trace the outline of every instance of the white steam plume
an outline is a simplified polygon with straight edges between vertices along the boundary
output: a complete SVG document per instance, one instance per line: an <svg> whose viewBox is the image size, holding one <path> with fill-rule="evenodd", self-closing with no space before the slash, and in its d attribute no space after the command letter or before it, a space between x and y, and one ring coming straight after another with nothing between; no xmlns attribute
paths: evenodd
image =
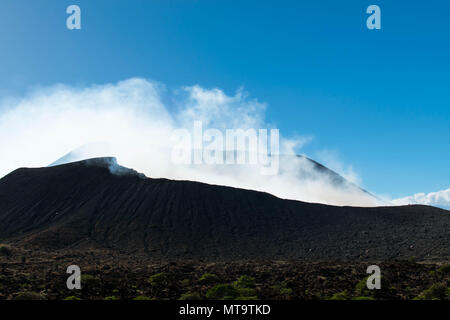
<svg viewBox="0 0 450 320"><path fill-rule="evenodd" d="M305 140L280 137L280 172L273 176L260 175L259 166L245 165L175 165L171 160L171 134L176 129L182 128L191 129L194 121L199 120L208 128L224 129L273 128L264 119L265 105L249 98L240 90L233 96L228 96L219 89L208 90L197 86L183 88L182 93L168 96L165 89L161 84L143 79L133 78L122 82L84 88L76 88L60 85L40 90L22 99L11 99L0 106L0 178L19 167L33 167L46 166L78 147L86 145L85 151L79 151L77 157L116 156L121 165L135 169L152 178L162 177L172 179L192 180L268 192L282 198L339 205L371 206L380 204L377 199L349 183L337 183L335 177L323 173L308 159L295 156L295 151ZM97 142L105 143L109 149L91 147ZM170 105L163 101L171 101Z"/></svg>

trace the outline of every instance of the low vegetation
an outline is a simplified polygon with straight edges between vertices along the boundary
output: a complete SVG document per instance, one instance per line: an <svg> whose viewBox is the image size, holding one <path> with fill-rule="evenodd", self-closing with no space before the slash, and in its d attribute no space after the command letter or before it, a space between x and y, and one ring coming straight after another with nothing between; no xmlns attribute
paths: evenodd
<svg viewBox="0 0 450 320"><path fill-rule="evenodd" d="M205 273L200 277L199 282L205 284L214 284L219 282L219 279L217 275L209 273Z"/></svg>
<svg viewBox="0 0 450 320"><path fill-rule="evenodd" d="M19 293L15 298L14 296L14 300L46 300L45 296L41 295L40 293L32 292L22 292L24 293Z"/></svg>
<svg viewBox="0 0 450 320"><path fill-rule="evenodd" d="M450 293L449 289L445 283L436 283L431 286L427 289L422 292L419 296L414 299L416 300L442 300L450 297Z"/></svg>
<svg viewBox="0 0 450 320"><path fill-rule="evenodd" d="M81 290L68 290L65 285L68 276L64 267L55 269L53 262L58 260L58 265L65 266L73 264L74 255L60 257L49 254L45 261L41 253L24 252L15 247L13 257L0 256L0 300L9 299L36 300L48 299L55 300L158 300L162 299L179 300L252 300L256 299L273 300L281 299L308 300L326 299L331 300L450 300L448 285L450 281L449 266L445 265L414 263L403 261L379 263L383 276L380 290L367 290L367 263L353 262L336 264L280 261L212 263L181 262L160 264L138 260L120 260L128 262L117 265L109 255L104 259L88 252L75 258L79 261L85 261L85 265L81 265ZM27 263L21 263L20 256L27 256Z"/></svg>
<svg viewBox="0 0 450 320"><path fill-rule="evenodd" d="M160 288L166 286L168 283L167 275L166 274L162 272L163 273L158 273L151 276L148 281L151 286L156 288Z"/></svg>

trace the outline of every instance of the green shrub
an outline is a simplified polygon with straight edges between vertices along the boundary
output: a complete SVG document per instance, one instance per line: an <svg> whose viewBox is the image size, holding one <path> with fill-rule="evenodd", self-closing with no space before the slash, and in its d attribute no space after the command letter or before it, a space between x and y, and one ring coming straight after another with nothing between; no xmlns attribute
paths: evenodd
<svg viewBox="0 0 450 320"><path fill-rule="evenodd" d="M367 281L369 277L370 276L366 277L357 283L355 287L355 290L357 294L362 296L363 295L367 294L369 291L367 287Z"/></svg>
<svg viewBox="0 0 450 320"><path fill-rule="evenodd" d="M214 274L209 273L205 273L200 277L199 282L205 284L214 284L218 282L219 280L218 276Z"/></svg>
<svg viewBox="0 0 450 320"><path fill-rule="evenodd" d="M347 290L341 292L333 294L333 296L329 299L332 300L349 300L350 298L350 297Z"/></svg>
<svg viewBox="0 0 450 320"><path fill-rule="evenodd" d="M13 299L16 300L45 300L45 297L42 295L38 293L34 292L24 292L19 294Z"/></svg>
<svg viewBox="0 0 450 320"><path fill-rule="evenodd" d="M240 288L254 288L255 286L255 279L252 277L245 275L243 275L239 277L237 281L234 282L235 287Z"/></svg>
<svg viewBox="0 0 450 320"><path fill-rule="evenodd" d="M166 274L164 273L159 273L151 276L148 281L151 286L154 287L160 288L161 287L167 286L168 282L168 279Z"/></svg>
<svg viewBox="0 0 450 320"><path fill-rule="evenodd" d="M252 288L236 288L237 292L238 290L239 297L246 297L255 296L256 294L256 290Z"/></svg>
<svg viewBox="0 0 450 320"><path fill-rule="evenodd" d="M445 264L447 265L443 265L437 270L439 273L446 274L450 274L450 264Z"/></svg>
<svg viewBox="0 0 450 320"><path fill-rule="evenodd" d="M448 290L447 286L443 283L438 283L434 284L429 288L424 291L417 297L413 300L439 300L443 299L447 296Z"/></svg>
<svg viewBox="0 0 450 320"><path fill-rule="evenodd" d="M408 261L411 263L416 263L417 262L417 258L414 256L410 256L412 257L409 257Z"/></svg>
<svg viewBox="0 0 450 320"><path fill-rule="evenodd" d="M133 300L137 301L148 300L154 300L154 299L149 297L143 296L138 296L133 299Z"/></svg>
<svg viewBox="0 0 450 320"><path fill-rule="evenodd" d="M63 300L68 301L79 300L83 300L75 296L70 296L63 299Z"/></svg>
<svg viewBox="0 0 450 320"><path fill-rule="evenodd" d="M271 286L272 291L273 289L273 294L278 296L282 296L286 299L288 299L290 295L291 295L293 291L292 289L287 287L288 284L284 281L279 284L274 284L276 285Z"/></svg>
<svg viewBox="0 0 450 320"><path fill-rule="evenodd" d="M285 287L280 289L280 294L285 295L291 295L293 292L292 288L287 288Z"/></svg>
<svg viewBox="0 0 450 320"><path fill-rule="evenodd" d="M367 286L367 280L372 276L367 276L356 284L355 289L356 296L362 296L375 298L375 300L382 299L392 299L397 293L397 289L387 280L380 275L379 278L381 285L380 289L369 289Z"/></svg>
<svg viewBox="0 0 450 320"><path fill-rule="evenodd" d="M186 293L185 293L178 299L181 300L201 300L202 298L199 293L195 292L194 293L190 292Z"/></svg>
<svg viewBox="0 0 450 320"><path fill-rule="evenodd" d="M107 301L119 300L119 297L115 296L107 296L109 297L105 297L104 300Z"/></svg>
<svg viewBox="0 0 450 320"><path fill-rule="evenodd" d="M88 274L82 274L80 277L82 283L85 282L87 283L91 282L95 282L99 280L99 279L92 275Z"/></svg>
<svg viewBox="0 0 450 320"><path fill-rule="evenodd" d="M237 300L258 300L258 297L256 296L240 296L235 299Z"/></svg>
<svg viewBox="0 0 450 320"><path fill-rule="evenodd" d="M238 291L233 285L229 284L220 284L215 286L207 291L206 296L207 299L220 300L226 300L235 299L239 296L239 292Z"/></svg>
<svg viewBox="0 0 450 320"><path fill-rule="evenodd" d="M190 285L190 280L188 279L184 279L180 282L181 286L186 287Z"/></svg>
<svg viewBox="0 0 450 320"><path fill-rule="evenodd" d="M376 300L372 297L363 296L359 296L352 299L353 300Z"/></svg>

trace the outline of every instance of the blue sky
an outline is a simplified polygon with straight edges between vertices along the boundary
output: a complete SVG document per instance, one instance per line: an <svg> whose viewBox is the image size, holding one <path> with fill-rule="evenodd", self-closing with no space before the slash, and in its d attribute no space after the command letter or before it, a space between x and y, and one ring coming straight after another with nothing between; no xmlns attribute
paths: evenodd
<svg viewBox="0 0 450 320"><path fill-rule="evenodd" d="M450 21L448 17L450 4L442 1L413 2L409 1L231 1L72 0L3 0L0 12L0 95L4 97L21 95L31 88L61 83L78 86L119 81L132 77L142 77L160 81L170 88L198 84L207 88L219 87L231 95L241 86L253 97L268 104L267 119L278 126L284 135L311 135L315 139L302 150L315 159L322 150L333 150L346 165L351 165L362 178L363 186L376 193L399 197L421 192L439 191L450 187L449 161L450 157L450 80ZM77 3L82 9L82 30L70 31L65 28L66 6ZM372 4L380 5L382 13L382 30L366 29L366 7Z"/></svg>

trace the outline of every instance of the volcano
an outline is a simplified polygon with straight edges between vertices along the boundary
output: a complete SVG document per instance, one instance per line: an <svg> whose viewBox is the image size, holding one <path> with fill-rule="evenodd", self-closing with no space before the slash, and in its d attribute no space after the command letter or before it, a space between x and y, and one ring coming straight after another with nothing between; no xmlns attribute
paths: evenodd
<svg viewBox="0 0 450 320"><path fill-rule="evenodd" d="M42 168L20 168L0 180L0 242L45 250L85 250L91 248L144 254L151 258L172 260L183 259L224 260L269 259L299 259L309 261L395 259L407 259L413 256L422 260L450 260L450 215L448 211L433 207L417 205L393 207L340 207L281 199L267 193L195 182L148 178L132 170L118 166L114 158L99 158Z"/></svg>
<svg viewBox="0 0 450 320"><path fill-rule="evenodd" d="M348 180L338 173L304 155L284 154L278 155L279 167L278 173L270 179L261 179L261 165L249 165L245 167L240 164L215 165L202 163L193 165L175 165L167 153L169 149L160 150L168 165L166 169L159 163L148 158L144 161L138 161L127 159L127 165L152 177L165 178L176 180L192 180L212 184L225 185L231 187L254 190L269 193L281 198L309 202L315 202L340 206L345 205L370 207L390 204L380 199L364 189ZM96 142L83 145L71 151L48 166L55 166L95 158L108 158L120 152L107 142ZM198 152L202 153L202 150L193 149L191 153ZM238 152L234 152L236 158ZM257 169L256 178L254 173Z"/></svg>

